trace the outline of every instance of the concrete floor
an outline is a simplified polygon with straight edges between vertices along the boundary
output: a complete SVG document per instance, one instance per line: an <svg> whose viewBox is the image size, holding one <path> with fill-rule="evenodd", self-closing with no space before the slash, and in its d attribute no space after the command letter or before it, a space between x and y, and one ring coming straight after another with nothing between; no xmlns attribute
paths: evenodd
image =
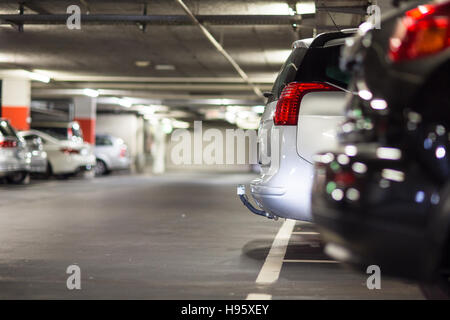
<svg viewBox="0 0 450 320"><path fill-rule="evenodd" d="M47 298L80 299L245 299L249 293L270 294L273 299L392 299L421 299L422 295L415 285L382 278L382 290L367 290L365 276L348 269L339 264L283 262L279 280L268 286L257 285L255 281L282 222L274 222L252 215L240 204L235 194L235 184L249 182L252 176L239 174L174 174L159 177L119 175L88 180L50 181L34 181L28 186L16 186L0 185L0 299L40 299ZM322 246L319 235L303 235L293 232L284 259L327 259L322 253ZM76 263L81 269L81 290L67 290L66 285L66 267ZM314 230L312 225L298 223L294 230Z"/></svg>

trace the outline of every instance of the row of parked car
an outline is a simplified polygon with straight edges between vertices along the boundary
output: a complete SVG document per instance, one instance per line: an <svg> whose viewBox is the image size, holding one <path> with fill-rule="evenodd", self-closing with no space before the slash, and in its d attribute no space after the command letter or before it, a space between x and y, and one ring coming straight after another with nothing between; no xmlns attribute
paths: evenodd
<svg viewBox="0 0 450 320"><path fill-rule="evenodd" d="M357 29L320 34L312 39L303 39L294 43L292 53L282 68L270 93L266 94L268 101L259 129L259 161L262 169L261 176L250 183L251 194L260 209L254 207L240 188L241 200L255 213L271 218L279 217L315 222L326 243L325 251L333 258L350 264L364 271L370 265L379 265L383 274L401 277L418 281L427 297L450 297L450 234L450 158L448 154L450 143L450 1L441 1L416 1L405 3L382 18L380 30L366 22Z"/></svg>
<svg viewBox="0 0 450 320"><path fill-rule="evenodd" d="M77 121L67 122L34 122L31 130L17 132L6 119L0 119L0 178L5 178L9 183L18 184L28 183L30 175L47 177L54 176L58 178L67 178L83 172L93 172L97 175L103 175L115 170L128 169L130 165L130 159L127 147L122 139L108 135L97 135L95 147L83 141L82 131Z"/></svg>

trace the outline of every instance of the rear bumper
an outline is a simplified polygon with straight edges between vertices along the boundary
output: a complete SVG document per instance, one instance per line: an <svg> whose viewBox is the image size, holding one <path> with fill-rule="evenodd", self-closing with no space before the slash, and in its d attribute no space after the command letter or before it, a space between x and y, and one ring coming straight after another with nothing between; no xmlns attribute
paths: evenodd
<svg viewBox="0 0 450 320"><path fill-rule="evenodd" d="M45 173L47 170L47 159L43 158L33 158L31 159L30 172L35 173Z"/></svg>
<svg viewBox="0 0 450 320"><path fill-rule="evenodd" d="M112 161L111 160L111 164L109 168L107 169L114 170L125 170L130 168L130 164L131 164L130 158L119 158Z"/></svg>
<svg viewBox="0 0 450 320"><path fill-rule="evenodd" d="M279 155L279 162L272 158L270 167L263 172L260 178L253 180L250 184L251 195L260 208L267 212L279 217L305 221L311 221L310 198L313 175L313 165L299 156L296 150L296 127L293 126L280 129ZM272 157L277 154L272 147Z"/></svg>
<svg viewBox="0 0 450 320"><path fill-rule="evenodd" d="M30 165L29 161L23 160L19 161L7 161L9 162L4 161L0 161L0 177L8 176L9 175L17 172L30 171Z"/></svg>

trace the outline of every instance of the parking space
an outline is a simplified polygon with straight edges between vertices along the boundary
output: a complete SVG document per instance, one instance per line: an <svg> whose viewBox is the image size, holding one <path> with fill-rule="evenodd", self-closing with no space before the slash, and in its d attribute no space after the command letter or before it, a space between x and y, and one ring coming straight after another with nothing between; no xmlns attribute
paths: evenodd
<svg viewBox="0 0 450 320"><path fill-rule="evenodd" d="M322 244L312 225L305 223L296 224L290 237L278 280L266 286L256 282L283 222L261 219L249 213L236 199L234 186L253 177L252 175L232 174L191 173L160 176L134 175L114 175L98 179L60 181L56 180L31 184L21 189L1 186L0 201L0 297L4 299L76 298L151 299L245 299L251 297L279 299L389 299L393 298L418 299L422 297L416 286L399 281L383 279L382 290L368 290L365 284L366 277L329 260L322 252ZM66 285L66 268L74 263L81 268L81 290L68 291Z"/></svg>

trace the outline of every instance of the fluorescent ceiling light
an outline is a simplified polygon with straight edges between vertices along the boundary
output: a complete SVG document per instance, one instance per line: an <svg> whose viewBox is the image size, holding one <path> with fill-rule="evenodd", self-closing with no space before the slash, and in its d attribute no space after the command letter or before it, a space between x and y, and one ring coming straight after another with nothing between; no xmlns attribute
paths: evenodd
<svg viewBox="0 0 450 320"><path fill-rule="evenodd" d="M138 67L148 67L150 65L150 61L135 61L135 65Z"/></svg>
<svg viewBox="0 0 450 320"><path fill-rule="evenodd" d="M27 71L28 76L30 79L46 83L49 83L51 79L48 76L34 72L31 72Z"/></svg>
<svg viewBox="0 0 450 320"><path fill-rule="evenodd" d="M255 7L252 11L259 14L278 15L289 15L290 13L289 7L287 3L269 3L267 4L259 5Z"/></svg>
<svg viewBox="0 0 450 320"><path fill-rule="evenodd" d="M296 10L298 14L312 14L316 13L316 9L315 2L313 1L309 1L305 2L298 2L296 5Z"/></svg>
<svg viewBox="0 0 450 320"><path fill-rule="evenodd" d="M130 108L132 106L132 102L129 99L125 98L121 98L123 99L118 99L118 104L126 108Z"/></svg>
<svg viewBox="0 0 450 320"><path fill-rule="evenodd" d="M258 113L256 114L260 114L264 113L265 107L266 106L260 105L256 106L255 106L252 108L253 112Z"/></svg>
<svg viewBox="0 0 450 320"><path fill-rule="evenodd" d="M175 66L173 65L169 65L159 64L161 65L156 65L155 68L157 70L164 71L168 71L175 70Z"/></svg>
<svg viewBox="0 0 450 320"><path fill-rule="evenodd" d="M99 96L99 92L96 90L86 88L86 89L83 90L83 94L90 97L97 97Z"/></svg>
<svg viewBox="0 0 450 320"><path fill-rule="evenodd" d="M172 120L172 124L173 128L177 128L186 129L190 127L190 124L188 122L176 120Z"/></svg>

